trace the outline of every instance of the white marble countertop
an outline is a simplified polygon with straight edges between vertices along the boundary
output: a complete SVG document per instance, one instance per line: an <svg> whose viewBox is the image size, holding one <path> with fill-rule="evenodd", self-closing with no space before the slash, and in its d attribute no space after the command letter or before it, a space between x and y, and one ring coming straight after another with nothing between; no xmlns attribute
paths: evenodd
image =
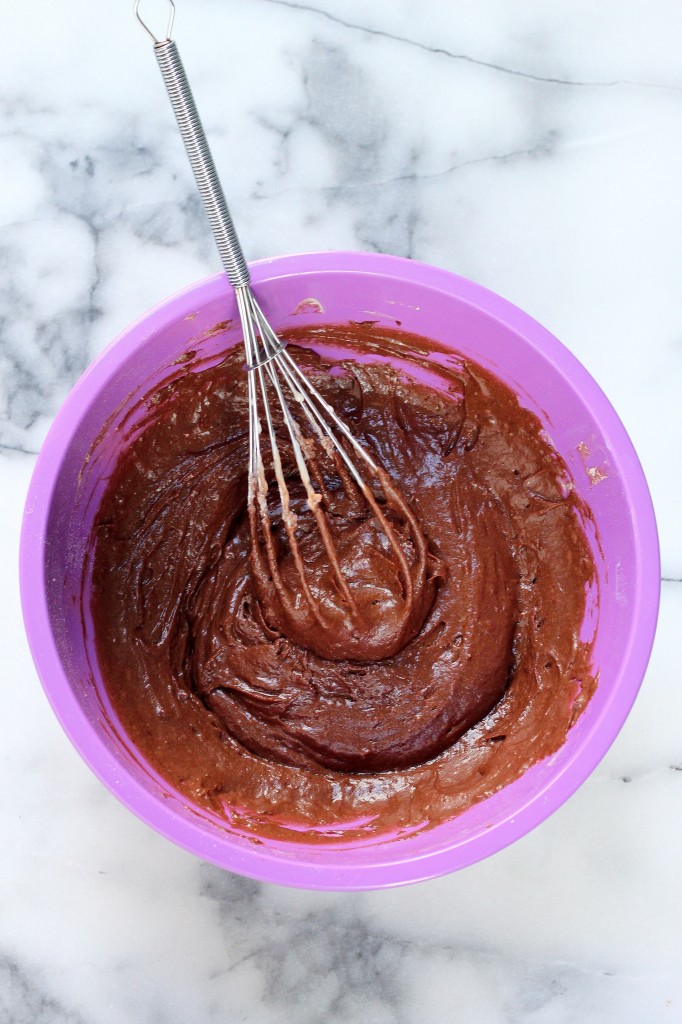
<svg viewBox="0 0 682 1024"><path fill-rule="evenodd" d="M0 846L0 1020L17 1024L220 1024L224 1022L414 1024L455 1021L465 1024L682 1023L682 689L673 641L681 625L682 239L682 7L670 0L542 3L325 0L179 0L176 33L250 257L334 247L376 249L440 264L497 290L535 316L567 344L601 383L631 432L650 482L659 521L664 579L658 640L640 697L617 742L594 774L563 808L529 836L484 863L436 881L399 890L357 895L310 893L252 883L200 862L145 827L103 788L69 745L43 696L22 631L16 572L19 525L33 457L60 402L86 364L126 324L170 292L218 268L151 53L126 3L2 2L0 445L2 692Z"/></svg>

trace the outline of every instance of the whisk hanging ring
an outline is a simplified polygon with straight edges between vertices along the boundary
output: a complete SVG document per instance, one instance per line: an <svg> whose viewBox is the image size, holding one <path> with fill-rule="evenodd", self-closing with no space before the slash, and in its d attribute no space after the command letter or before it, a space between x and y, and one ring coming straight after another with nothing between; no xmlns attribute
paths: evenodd
<svg viewBox="0 0 682 1024"><path fill-rule="evenodd" d="M135 0L134 7L134 13L139 23L152 40L155 46L171 40L172 33L175 15L175 5L174 0L167 0L170 9L169 14L165 37L163 39L157 38L147 24L140 15L139 11L141 0Z"/></svg>

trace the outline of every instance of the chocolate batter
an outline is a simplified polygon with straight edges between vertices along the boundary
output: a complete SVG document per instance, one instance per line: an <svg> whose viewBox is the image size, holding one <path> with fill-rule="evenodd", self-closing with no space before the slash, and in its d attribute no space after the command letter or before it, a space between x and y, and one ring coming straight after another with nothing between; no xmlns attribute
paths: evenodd
<svg viewBox="0 0 682 1024"><path fill-rule="evenodd" d="M429 550L427 540L400 491L381 467L366 466L361 455L347 442L342 446L370 488L364 495L340 455L310 430L302 440L307 450L307 467L315 479L308 496L294 459L290 459L289 481L284 498L288 508L284 514L280 489L276 484L274 469L265 474L266 485L259 489L254 480L249 505L251 571L259 609L269 629L328 660L379 661L395 654L419 633L433 602L437 581L444 571L442 562ZM277 450L288 440L283 423ZM273 492L277 497L275 508L270 508Z"/></svg>
<svg viewBox="0 0 682 1024"><path fill-rule="evenodd" d="M324 608L324 628L279 598L264 567L262 530L258 547L251 551L247 498L248 416L242 349L230 349L216 365L187 362L186 371L146 398L146 424L118 461L96 518L91 606L98 660L112 705L129 737L152 766L191 801L256 834L327 841L433 824L488 796L560 746L594 691L590 643L579 640L588 589L595 581L595 566L582 524L587 513L573 491L566 466L548 441L540 423L493 374L422 338L365 323L286 331L294 358L386 472L383 505L407 561L402 573L377 520L327 477L327 498L340 563L360 614L349 618L302 490L292 487L292 503L312 590ZM296 587L279 510L273 509L283 580L289 593ZM349 354L341 364L321 354L330 346ZM420 367L431 375L429 386L412 375Z"/></svg>

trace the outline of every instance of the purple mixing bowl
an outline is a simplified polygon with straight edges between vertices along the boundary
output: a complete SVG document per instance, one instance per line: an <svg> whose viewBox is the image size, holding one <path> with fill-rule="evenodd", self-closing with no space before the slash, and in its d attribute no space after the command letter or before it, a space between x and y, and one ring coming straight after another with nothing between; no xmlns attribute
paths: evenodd
<svg viewBox="0 0 682 1024"><path fill-rule="evenodd" d="M441 341L489 367L516 390L523 404L537 413L573 475L575 486L592 510L598 533L592 540L600 577L600 602L584 629L596 628L595 664L600 676L597 691L560 750L498 793L451 820L417 834L338 846L302 842L255 841L191 807L146 765L118 732L98 672L79 602L84 579L87 588L87 537L122 432L118 430L135 393L178 371L177 357L201 338L202 350L218 350L239 337L235 330L216 328L217 323L237 319L233 294L223 274L194 285L157 306L115 340L79 380L59 412L38 459L25 508L20 561L23 612L32 653L46 693L71 741L104 784L139 817L176 843L213 863L250 877L306 888L355 890L386 887L438 876L485 858L534 828L576 790L605 754L625 720L643 678L654 637L660 588L659 552L654 514L644 475L632 445L613 408L589 374L561 344L530 317L488 290L440 269L389 256L357 253L327 253L281 257L253 265L253 282L273 325L375 320ZM96 440L97 457L88 456Z"/></svg>

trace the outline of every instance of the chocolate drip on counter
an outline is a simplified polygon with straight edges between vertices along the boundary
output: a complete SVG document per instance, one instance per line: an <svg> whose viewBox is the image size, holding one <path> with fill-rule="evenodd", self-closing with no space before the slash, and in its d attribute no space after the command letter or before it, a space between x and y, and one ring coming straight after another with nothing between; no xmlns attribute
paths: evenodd
<svg viewBox="0 0 682 1024"><path fill-rule="evenodd" d="M300 839L302 828L319 841L332 841L331 826L345 836L433 824L485 797L558 748L594 690L590 644L579 641L588 585L595 581L595 566L581 522L587 514L572 490L566 467L545 436L540 423L493 374L420 338L368 324L287 331L297 361L402 493L428 545L419 553L396 498L392 512L417 582L408 595L377 523L341 492L331 500L340 563L362 611L361 630L348 617L329 582L329 564L301 492L291 491L311 587L325 607L325 629L283 605L256 554L252 572L246 481L248 445L247 401L241 351L229 351L220 364L188 372L145 400L149 410L145 428L121 455L96 518L92 605L98 659L114 709L142 755L187 798L257 833ZM303 346L345 347L349 356L331 377L328 360ZM354 351L392 357L395 363L355 361ZM289 593L296 587L286 556L279 565ZM409 373L427 367L435 387L416 382Z"/></svg>

